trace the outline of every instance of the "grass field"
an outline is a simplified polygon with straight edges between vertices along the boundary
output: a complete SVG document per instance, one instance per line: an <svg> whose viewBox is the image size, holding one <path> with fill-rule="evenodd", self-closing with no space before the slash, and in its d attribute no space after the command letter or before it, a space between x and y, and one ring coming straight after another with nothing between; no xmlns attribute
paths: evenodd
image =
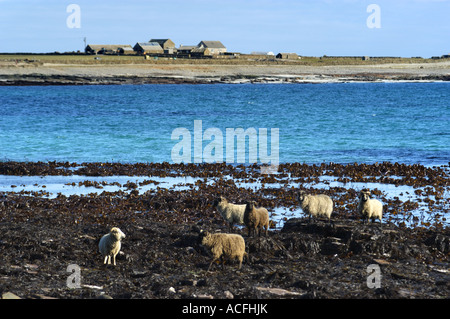
<svg viewBox="0 0 450 319"><path fill-rule="evenodd" d="M358 57L303 57L298 60L283 60L273 58L269 59L262 56L247 55L243 55L233 58L213 58L197 59L158 57L151 57L147 59L140 55L126 55L122 56L112 55L100 55L96 56L92 55L76 54L72 55L62 54L0 54L0 63L33 63L39 65L46 63L59 64L90 64L94 65L103 64L107 65L116 64L184 64L243 65L256 65L260 64L267 65L299 65L316 66L339 65L371 65L395 63L409 64L412 63L431 63L438 62L450 59L440 59L436 60L432 59L416 58L393 58L385 57L375 58L365 61Z"/></svg>

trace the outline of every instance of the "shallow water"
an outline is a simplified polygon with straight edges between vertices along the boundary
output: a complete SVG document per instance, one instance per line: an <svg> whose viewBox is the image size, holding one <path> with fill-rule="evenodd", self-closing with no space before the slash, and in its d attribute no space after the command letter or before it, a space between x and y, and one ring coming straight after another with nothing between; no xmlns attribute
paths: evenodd
<svg viewBox="0 0 450 319"><path fill-rule="evenodd" d="M0 192L11 192L28 194L32 191L34 196L38 195L47 198L54 198L61 194L68 197L72 195L83 196L90 196L90 194L100 194L104 192L116 192L121 191L128 194L132 189L126 186L128 182L135 183L139 186L136 189L141 195L148 191L152 191L161 188L176 191L182 191L197 188L196 182L201 180L212 186L218 178L210 178L206 179L188 176L178 177L114 176L98 177L74 175L70 176L22 176L0 175ZM434 196L414 193L418 190L424 190L425 187L416 187L405 185L396 185L374 182L365 183L359 182L351 182L345 183L337 181L337 177L324 175L320 177L318 181L302 184L289 178L282 178L274 183L264 183L260 180L249 182L248 180L234 179L236 186L251 189L256 191L262 188L289 188L293 187L297 189L302 186L320 189L351 189L360 190L364 188L381 191L384 198L391 200L398 198L401 202L412 201L417 201L419 204L418 208L407 212L424 221L431 220L435 214L440 214L447 220L442 224L450 226L450 213L439 210L431 212L424 199L431 199L435 200ZM287 207L279 206L269 210L270 219L275 223L275 229L281 229L286 219L306 216L298 205L294 207ZM405 222L405 217L400 215L392 219L393 223ZM450 187L443 194L445 199L450 197ZM406 221L406 225L411 226L413 223L411 218ZM383 198L374 196L386 205ZM230 175L220 178L231 179ZM388 216L385 211L384 220Z"/></svg>

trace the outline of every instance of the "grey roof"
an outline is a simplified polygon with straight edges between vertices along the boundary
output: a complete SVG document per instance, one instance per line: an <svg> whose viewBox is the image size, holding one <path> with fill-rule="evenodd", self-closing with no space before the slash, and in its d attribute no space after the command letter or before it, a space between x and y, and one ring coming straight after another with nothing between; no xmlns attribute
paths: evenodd
<svg viewBox="0 0 450 319"><path fill-rule="evenodd" d="M226 49L226 47L219 41L201 41L198 45L199 47L203 45L208 48L219 48Z"/></svg>
<svg viewBox="0 0 450 319"><path fill-rule="evenodd" d="M134 47L139 46L143 49L146 50L163 50L163 49L159 43L155 42L138 42Z"/></svg>
<svg viewBox="0 0 450 319"><path fill-rule="evenodd" d="M173 42L172 40L168 39L152 39L148 42L154 42L163 43L169 41Z"/></svg>
<svg viewBox="0 0 450 319"><path fill-rule="evenodd" d="M165 44L167 44L165 43L171 41L169 42L174 45L171 45L171 47L175 47L175 46L174 42L170 39L152 39L148 42L156 42L160 44L162 48Z"/></svg>
<svg viewBox="0 0 450 319"><path fill-rule="evenodd" d="M207 49L208 48L202 47L194 47L191 51L191 53L204 53Z"/></svg>
<svg viewBox="0 0 450 319"><path fill-rule="evenodd" d="M104 49L109 50L116 50L120 48L127 49L131 49L133 48L129 45L116 44L114 45L96 44L90 44L86 46L86 48L90 47L89 48L96 51Z"/></svg>
<svg viewBox="0 0 450 319"><path fill-rule="evenodd" d="M181 46L177 49L180 50L191 50L197 47L198 46L192 45L179 45Z"/></svg>
<svg viewBox="0 0 450 319"><path fill-rule="evenodd" d="M142 46L157 47L161 47L159 43L157 42L138 42L138 44Z"/></svg>

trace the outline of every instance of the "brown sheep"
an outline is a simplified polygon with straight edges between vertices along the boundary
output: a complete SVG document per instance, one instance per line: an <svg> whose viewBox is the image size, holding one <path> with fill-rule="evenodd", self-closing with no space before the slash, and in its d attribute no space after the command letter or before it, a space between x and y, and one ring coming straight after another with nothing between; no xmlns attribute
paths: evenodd
<svg viewBox="0 0 450 319"><path fill-rule="evenodd" d="M269 215L267 209L263 207L256 208L256 202L246 202L246 208L244 214L244 222L248 229L248 235L250 238L252 231L256 235L257 230L260 237L262 228L265 228L265 236L269 235L268 234L269 222Z"/></svg>
<svg viewBox="0 0 450 319"><path fill-rule="evenodd" d="M242 236L237 234L217 233L212 234L206 231L201 230L199 237L200 243L204 246L213 254L213 258L208 268L208 272L213 264L216 260L222 260L222 270L224 266L223 258L234 259L238 258L239 262L239 269L241 269L243 258L246 254L245 249L245 242Z"/></svg>

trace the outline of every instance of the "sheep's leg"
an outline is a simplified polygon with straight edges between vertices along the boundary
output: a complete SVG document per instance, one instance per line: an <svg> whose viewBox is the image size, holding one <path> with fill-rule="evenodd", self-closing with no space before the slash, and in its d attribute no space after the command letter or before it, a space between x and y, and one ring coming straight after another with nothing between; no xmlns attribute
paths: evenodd
<svg viewBox="0 0 450 319"><path fill-rule="evenodd" d="M108 259L108 256L105 256L104 260L104 264L106 264Z"/></svg>
<svg viewBox="0 0 450 319"><path fill-rule="evenodd" d="M210 264L207 271L209 272L212 265L217 259L218 258L213 258L213 259Z"/></svg>
<svg viewBox="0 0 450 319"><path fill-rule="evenodd" d="M113 255L113 264L115 267L116 263L116 255Z"/></svg>

